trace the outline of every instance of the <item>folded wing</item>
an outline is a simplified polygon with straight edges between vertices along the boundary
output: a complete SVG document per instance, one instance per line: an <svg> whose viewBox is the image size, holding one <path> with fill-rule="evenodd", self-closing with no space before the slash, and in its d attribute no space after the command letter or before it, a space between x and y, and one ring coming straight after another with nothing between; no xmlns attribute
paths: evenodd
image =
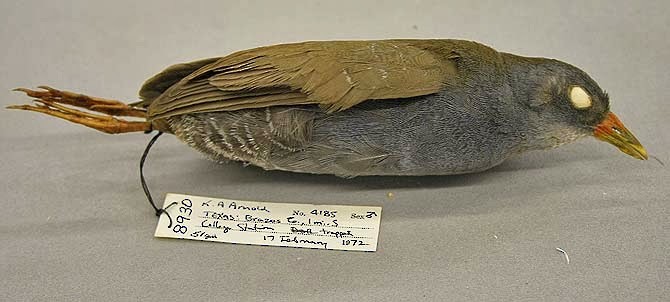
<svg viewBox="0 0 670 302"><path fill-rule="evenodd" d="M422 45L434 45L421 40L384 40L380 41L353 41L309 42L271 46L242 51L212 61L205 65L178 81L153 100L149 106L149 117L153 119L188 113L225 111L283 105L317 104L329 112L344 110L364 101L405 98L434 93L440 90L449 78L455 78L457 53L436 51ZM164 76L170 80L174 77Z"/></svg>

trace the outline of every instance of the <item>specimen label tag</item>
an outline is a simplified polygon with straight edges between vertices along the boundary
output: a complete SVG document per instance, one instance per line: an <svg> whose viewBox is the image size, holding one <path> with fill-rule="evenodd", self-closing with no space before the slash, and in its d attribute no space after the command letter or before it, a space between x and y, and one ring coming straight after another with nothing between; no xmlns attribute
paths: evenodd
<svg viewBox="0 0 670 302"><path fill-rule="evenodd" d="M245 244L294 247L334 250L376 251L382 207L277 203L233 200L168 193L163 207L169 215L161 214L155 234L156 237L163 237Z"/></svg>

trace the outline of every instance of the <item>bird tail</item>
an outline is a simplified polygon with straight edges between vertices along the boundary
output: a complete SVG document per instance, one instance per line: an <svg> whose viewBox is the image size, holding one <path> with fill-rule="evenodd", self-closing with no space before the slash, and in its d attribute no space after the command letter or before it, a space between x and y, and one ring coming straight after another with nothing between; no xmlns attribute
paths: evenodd
<svg viewBox="0 0 670 302"><path fill-rule="evenodd" d="M152 130L151 123L145 120L147 116L146 109L129 105L119 101L87 96L82 94L67 91L63 91L46 86L39 86L39 90L34 90L23 88L14 89L14 91L20 91L33 98L34 104L16 105L7 106L6 109L17 109L38 112L49 115L92 128L106 133L113 134L144 131L147 132ZM144 119L144 121L135 121L118 118L119 117L128 117Z"/></svg>

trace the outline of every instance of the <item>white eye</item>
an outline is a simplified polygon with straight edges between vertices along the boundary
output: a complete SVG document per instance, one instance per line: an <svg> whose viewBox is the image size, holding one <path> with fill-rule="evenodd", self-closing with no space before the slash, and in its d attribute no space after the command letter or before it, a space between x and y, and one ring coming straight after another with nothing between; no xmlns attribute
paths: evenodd
<svg viewBox="0 0 670 302"><path fill-rule="evenodd" d="M573 106L578 109L583 109L590 108L592 104L591 96L582 88L578 86L572 86L569 92L569 96Z"/></svg>

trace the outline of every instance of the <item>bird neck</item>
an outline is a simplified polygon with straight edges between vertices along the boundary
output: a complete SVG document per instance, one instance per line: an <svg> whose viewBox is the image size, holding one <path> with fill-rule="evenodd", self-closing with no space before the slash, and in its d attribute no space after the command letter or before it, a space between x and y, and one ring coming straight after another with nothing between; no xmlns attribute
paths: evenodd
<svg viewBox="0 0 670 302"><path fill-rule="evenodd" d="M557 61L551 59L534 57L525 57L502 52L503 61L507 71L507 79L512 89L515 100L519 101L528 106L532 106L551 101L551 99L545 99L546 96L541 94L540 88L550 84L549 80L554 79L557 71L553 63Z"/></svg>

